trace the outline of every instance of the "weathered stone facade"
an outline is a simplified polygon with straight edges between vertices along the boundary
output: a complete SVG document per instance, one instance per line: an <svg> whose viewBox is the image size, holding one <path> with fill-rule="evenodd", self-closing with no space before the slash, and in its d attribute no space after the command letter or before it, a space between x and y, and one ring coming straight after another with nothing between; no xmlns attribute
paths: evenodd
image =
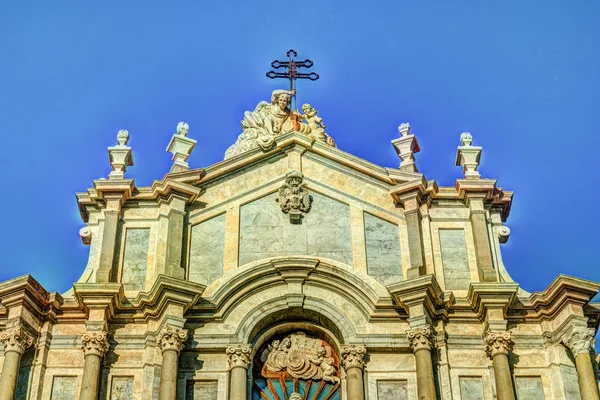
<svg viewBox="0 0 600 400"><path fill-rule="evenodd" d="M9 399L324 399L372 400L409 399L599 399L592 344L599 321L600 305L589 302L599 290L600 284L561 275L543 292L527 293L512 281L502 261L500 249L510 231L503 225L509 215L513 193L498 188L494 179L482 179L477 170L481 148L471 145L471 135L463 135L456 159L466 175L452 187L440 187L417 170L414 154L420 149L407 124L400 127L401 137L393 142L401 158L400 168L383 168L346 153L302 131L283 132L221 162L202 169L189 169L186 161L196 142L188 137L188 124L180 124L168 148L174 155L174 169L150 187L139 187L124 174L133 161L126 131L119 132L119 145L109 148L113 173L76 197L83 220L82 240L90 246L89 262L73 289L61 295L45 291L30 275L0 283L0 400Z"/></svg>

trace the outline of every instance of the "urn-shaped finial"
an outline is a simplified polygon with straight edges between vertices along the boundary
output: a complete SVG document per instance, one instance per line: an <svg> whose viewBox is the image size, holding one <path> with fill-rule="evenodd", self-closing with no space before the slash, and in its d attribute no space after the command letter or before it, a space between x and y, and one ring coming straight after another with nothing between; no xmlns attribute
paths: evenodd
<svg viewBox="0 0 600 400"><path fill-rule="evenodd" d="M472 135L468 132L464 132L460 135L460 139L462 146L471 146L473 139Z"/></svg>
<svg viewBox="0 0 600 400"><path fill-rule="evenodd" d="M463 167L463 172L466 179L480 179L480 174L477 170L480 162L482 147L478 146L472 146L473 136L468 132L463 132L460 136L461 146L458 146L455 165Z"/></svg>
<svg viewBox="0 0 600 400"><path fill-rule="evenodd" d="M128 166L133 166L132 148L127 146L129 138L129 132L123 128L117 132L117 145L108 148L109 155L109 159L112 169L109 175L109 180L117 180L124 179L124 175Z"/></svg>
<svg viewBox="0 0 600 400"><path fill-rule="evenodd" d="M415 158L414 154L419 152L420 148L417 140L414 134L411 134L411 128L410 123L406 122L398 125L398 130L400 134L400 138L393 140L392 143L401 161L399 168L400 170L408 172L418 172L418 169L415 163Z"/></svg>
<svg viewBox="0 0 600 400"><path fill-rule="evenodd" d="M187 135L189 131L189 126L186 122L182 121L178 123L177 128L177 134L183 136L187 136Z"/></svg>
<svg viewBox="0 0 600 400"><path fill-rule="evenodd" d="M129 134L128 130L124 129L122 129L118 131L117 137L117 141L119 146L126 146L128 142L129 138Z"/></svg>
<svg viewBox="0 0 600 400"><path fill-rule="evenodd" d="M173 156L172 158L174 162L170 171L171 173L189 170L189 166L187 160L189 157L197 142L192 139L187 137L189 130L189 125L183 121L178 123L176 130L178 131L172 136L166 151L171 153Z"/></svg>
<svg viewBox="0 0 600 400"><path fill-rule="evenodd" d="M398 126L398 130L401 136L404 137L408 136L410 133L410 128L411 130L410 123L406 122L408 123L402 123Z"/></svg>

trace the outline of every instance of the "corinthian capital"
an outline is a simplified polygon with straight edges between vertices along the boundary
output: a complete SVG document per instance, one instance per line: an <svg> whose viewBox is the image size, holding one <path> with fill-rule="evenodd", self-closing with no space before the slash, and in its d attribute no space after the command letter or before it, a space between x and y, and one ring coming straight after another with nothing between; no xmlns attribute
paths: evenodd
<svg viewBox="0 0 600 400"><path fill-rule="evenodd" d="M2 342L4 346L4 351L8 352L12 351L17 352L22 355L28 347L29 348L33 343L33 337L28 334L21 327L17 327L0 333L0 342Z"/></svg>
<svg viewBox="0 0 600 400"><path fill-rule="evenodd" d="M345 370L352 368L364 368L364 358L366 354L366 347L363 345L342 345L341 348L341 352L342 364Z"/></svg>
<svg viewBox="0 0 600 400"><path fill-rule="evenodd" d="M488 356L492 359L495 355L499 354L503 354L507 355L513 342L511 338L511 331L499 332L494 332L488 331L485 336L484 340L485 346L485 350Z"/></svg>
<svg viewBox="0 0 600 400"><path fill-rule="evenodd" d="M563 338L564 343L571 351L574 357L576 357L580 354L589 352L592 346L594 340L594 336L595 332L593 328L574 326Z"/></svg>
<svg viewBox="0 0 600 400"><path fill-rule="evenodd" d="M406 331L407 338L410 343L411 349L415 352L422 349L431 350L432 348L432 330L431 326L427 325L426 326L410 329Z"/></svg>
<svg viewBox="0 0 600 400"><path fill-rule="evenodd" d="M96 355L102 358L108 350L109 346L107 335L105 332L86 332L82 334L82 348L84 352L84 356L91 355Z"/></svg>
<svg viewBox="0 0 600 400"><path fill-rule="evenodd" d="M184 329L175 328L170 326L167 326L162 329L157 338L157 343L160 348L163 352L167 350L174 350L179 353L183 348L188 335L188 330Z"/></svg>
<svg viewBox="0 0 600 400"><path fill-rule="evenodd" d="M236 344L226 347L226 353L228 357L229 368L232 369L237 367L241 367L247 369L250 364L251 346L247 344Z"/></svg>

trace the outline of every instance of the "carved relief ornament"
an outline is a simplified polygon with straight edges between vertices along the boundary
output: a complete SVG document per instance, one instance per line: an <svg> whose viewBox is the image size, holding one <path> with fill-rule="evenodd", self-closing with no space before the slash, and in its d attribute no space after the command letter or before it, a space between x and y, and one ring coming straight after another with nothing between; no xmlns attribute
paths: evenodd
<svg viewBox="0 0 600 400"><path fill-rule="evenodd" d="M232 369L238 367L246 369L248 368L250 364L251 346L247 344L234 344L236 345L231 345L226 348L226 353L228 357L229 368Z"/></svg>
<svg viewBox="0 0 600 400"><path fill-rule="evenodd" d="M500 332L494 332L488 331L485 336L484 340L485 346L485 350L489 358L491 359L498 354L508 355L509 350L513 343L510 331Z"/></svg>
<svg viewBox="0 0 600 400"><path fill-rule="evenodd" d="M107 335L105 332L86 332L82 334L82 347L85 356L90 355L96 355L102 358L108 350L109 346Z"/></svg>
<svg viewBox="0 0 600 400"><path fill-rule="evenodd" d="M593 328L581 327L573 327L571 331L564 337L563 341L565 344L571 351L574 357L576 357L580 354L584 353L588 353L592 347L594 340L594 335L595 333Z"/></svg>
<svg viewBox="0 0 600 400"><path fill-rule="evenodd" d="M4 332L0 333L0 342L2 342L4 346L4 351L8 352L12 351L17 352L22 355L26 349L32 346L34 338L19 327L17 327Z"/></svg>
<svg viewBox="0 0 600 400"><path fill-rule="evenodd" d="M174 350L179 353L183 348L188 335L188 331L184 329L175 328L170 326L165 326L167 327L163 328L157 338L157 343L161 351Z"/></svg>
<svg viewBox="0 0 600 400"><path fill-rule="evenodd" d="M432 327L428 325L421 327L407 330L406 332L407 338L410 343L410 346L413 352L424 349L431 351L432 347Z"/></svg>
<svg viewBox="0 0 600 400"><path fill-rule="evenodd" d="M364 358L366 354L366 347L363 345L342 345L341 350L342 364L345 370L353 368L363 368L365 363L364 362Z"/></svg>
<svg viewBox="0 0 600 400"><path fill-rule="evenodd" d="M279 190L277 200L283 212L289 215L290 221L293 224L297 224L301 223L302 214L308 213L311 207L312 199L307 189L303 180L303 174L297 171L292 171L286 175L285 182Z"/></svg>

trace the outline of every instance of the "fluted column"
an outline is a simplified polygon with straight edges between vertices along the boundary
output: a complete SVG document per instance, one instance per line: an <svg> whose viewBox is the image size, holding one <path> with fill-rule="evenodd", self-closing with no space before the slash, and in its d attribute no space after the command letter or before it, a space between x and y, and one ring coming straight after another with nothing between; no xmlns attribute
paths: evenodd
<svg viewBox="0 0 600 400"><path fill-rule="evenodd" d="M590 355L590 351L594 338L595 329L583 327L574 327L564 339L563 341L571 351L575 359L581 396L582 400L599 400L598 388L596 384L593 367Z"/></svg>
<svg viewBox="0 0 600 400"><path fill-rule="evenodd" d="M19 369L21 358L26 349L30 347L33 343L33 338L19 327L0 333L0 341L4 346L4 359L2 373L0 377L0 400L14 400Z"/></svg>
<svg viewBox="0 0 600 400"><path fill-rule="evenodd" d="M162 353L162 363L158 400L175 400L176 396L178 367L178 359L180 351L182 350L187 339L188 331L184 329L175 328L167 325L160 333L157 338L157 343Z"/></svg>
<svg viewBox="0 0 600 400"><path fill-rule="evenodd" d="M363 378L364 358L366 354L366 347L363 345L343 345L341 348L341 357L342 365L346 373L347 398L354 400L364 400L364 382Z"/></svg>
<svg viewBox="0 0 600 400"><path fill-rule="evenodd" d="M511 335L510 331L500 332L495 332L487 331L485 338L485 350L488 356L492 360L493 364L497 395L497 400L515 400L514 388L508 358L509 350L512 344Z"/></svg>
<svg viewBox="0 0 600 400"><path fill-rule="evenodd" d="M98 397L98 392L102 358L106 353L109 347L108 339L105 332L86 332L82 334L82 347L84 354L84 368L81 388L80 393L80 400L96 400Z"/></svg>
<svg viewBox="0 0 600 400"><path fill-rule="evenodd" d="M247 370L251 361L251 346L247 344L234 344L236 345L231 345L226 348L230 372L230 381L229 400L247 400Z"/></svg>
<svg viewBox="0 0 600 400"><path fill-rule="evenodd" d="M432 330L431 326L427 325L417 328L411 329L406 332L411 348L415 354L417 375L417 381L418 399L423 400L436 399L436 392L431 351L432 349Z"/></svg>

